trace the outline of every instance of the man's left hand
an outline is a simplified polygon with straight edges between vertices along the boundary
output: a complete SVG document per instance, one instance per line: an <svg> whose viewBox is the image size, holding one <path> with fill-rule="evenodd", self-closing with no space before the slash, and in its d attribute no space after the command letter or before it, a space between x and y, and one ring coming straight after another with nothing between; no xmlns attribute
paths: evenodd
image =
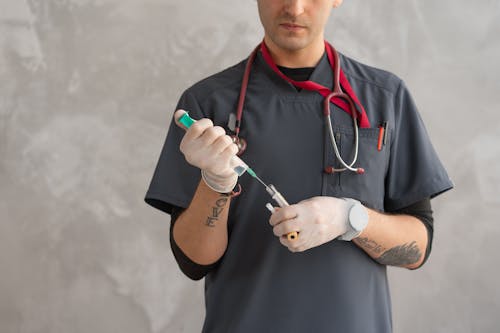
<svg viewBox="0 0 500 333"><path fill-rule="evenodd" d="M351 204L346 200L333 197L328 197L320 196L304 200L296 204L276 209L271 216L269 221L273 228L274 234L279 238L281 243L293 252L301 252L320 245L330 241L345 233L348 227L348 214ZM294 231L300 232L298 239L292 240L287 240L287 234Z"/></svg>

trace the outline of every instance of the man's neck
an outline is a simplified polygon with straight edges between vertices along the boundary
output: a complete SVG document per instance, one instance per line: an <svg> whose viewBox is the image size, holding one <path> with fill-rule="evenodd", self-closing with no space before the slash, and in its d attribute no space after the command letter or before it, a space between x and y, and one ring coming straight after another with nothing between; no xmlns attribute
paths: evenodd
<svg viewBox="0 0 500 333"><path fill-rule="evenodd" d="M281 48L272 42L269 38L265 37L264 40L271 56L276 64L283 67L294 68L315 67L319 62L325 51L324 41L320 39L317 43L312 44L305 48L297 50L288 50Z"/></svg>

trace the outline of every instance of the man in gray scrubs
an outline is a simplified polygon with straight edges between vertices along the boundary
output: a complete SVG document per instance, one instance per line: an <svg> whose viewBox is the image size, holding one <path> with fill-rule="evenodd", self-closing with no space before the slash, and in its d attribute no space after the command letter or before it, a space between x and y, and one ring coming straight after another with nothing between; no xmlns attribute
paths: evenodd
<svg viewBox="0 0 500 333"><path fill-rule="evenodd" d="M340 54L340 64L344 78L343 88L365 108L368 125L359 128L359 156L355 166L364 168L365 172L337 171L341 166L325 128L323 109L324 98L318 91L301 88L296 82L314 82L330 88L334 86L330 60L325 51L324 28L332 9L340 5L342 0L257 0L259 13L265 32L263 44L251 68L240 135L249 144L241 156L264 181L275 184L291 205L270 213L264 205L271 200L261 184L247 174L237 177L229 163L238 150L229 136L232 127L227 124L235 111L247 60L199 82L185 91L177 105L176 120L186 111L198 121L187 130L173 121L170 128L145 200L151 205L168 213L172 217L170 239L173 252L182 271L192 279L205 278L206 316L202 332L334 332L351 333L392 331L390 299L385 266L390 265L415 269L423 264L430 252L433 230L431 198L451 188L451 183L433 148L411 97L403 82L393 74L367 66ZM351 117L343 108L331 103L331 116L334 136L342 157L350 162L355 143L355 133ZM293 231L298 232L298 238L293 240L286 236ZM231 190L241 187L241 193L236 197Z"/></svg>

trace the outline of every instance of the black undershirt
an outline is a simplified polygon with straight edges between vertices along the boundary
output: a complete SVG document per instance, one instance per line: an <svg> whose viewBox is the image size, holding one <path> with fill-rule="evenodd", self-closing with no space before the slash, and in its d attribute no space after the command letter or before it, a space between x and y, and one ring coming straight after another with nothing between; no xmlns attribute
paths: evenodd
<svg viewBox="0 0 500 333"><path fill-rule="evenodd" d="M315 68L314 67L294 68L290 68L286 67L278 66L278 69L284 74L295 81L307 81L311 75Z"/></svg>
<svg viewBox="0 0 500 333"><path fill-rule="evenodd" d="M179 216L185 209L172 205L171 210L170 242L173 254L182 272L190 278L196 280L203 278L206 274L217 266L220 260L210 265L201 265L196 263L186 256L176 243L173 237L173 228L176 221ZM426 250L422 264L428 259L432 248L433 230L433 218L430 197L398 210L386 213L393 214L403 214L413 216L419 219L426 227L428 236L428 240ZM315 67L297 68L277 67L287 76L296 81L304 81L308 80ZM164 211L170 211L166 206ZM300 87L296 89L300 92Z"/></svg>

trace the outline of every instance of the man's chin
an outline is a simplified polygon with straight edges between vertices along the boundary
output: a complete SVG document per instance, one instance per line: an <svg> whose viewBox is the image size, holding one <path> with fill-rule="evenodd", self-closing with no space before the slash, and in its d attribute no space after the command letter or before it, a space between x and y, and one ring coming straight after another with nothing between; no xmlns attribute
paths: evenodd
<svg viewBox="0 0 500 333"><path fill-rule="evenodd" d="M308 42L305 37L288 36L282 37L280 36L279 38L273 39L273 43L278 47L283 50L285 50L289 52L293 52L301 50L307 47L308 43Z"/></svg>

